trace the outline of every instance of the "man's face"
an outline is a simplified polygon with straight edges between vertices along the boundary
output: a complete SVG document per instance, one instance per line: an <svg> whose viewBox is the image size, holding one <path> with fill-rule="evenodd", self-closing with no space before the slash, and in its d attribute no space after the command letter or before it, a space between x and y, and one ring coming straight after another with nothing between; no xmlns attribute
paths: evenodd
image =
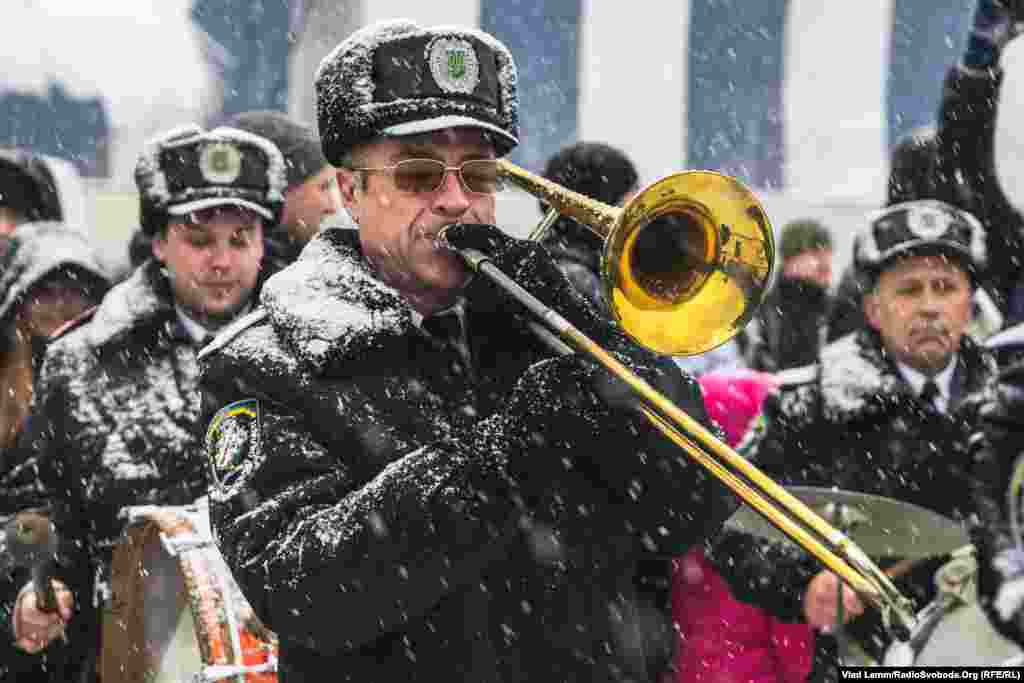
<svg viewBox="0 0 1024 683"><path fill-rule="evenodd" d="M308 243L319 230L324 219L338 210L334 193L335 169L328 164L317 174L309 178L303 183L288 190L285 194L285 200L281 223L287 230L291 240L301 244Z"/></svg>
<svg viewBox="0 0 1024 683"><path fill-rule="evenodd" d="M194 221L172 217L164 237L159 237L153 241L153 255L165 265L170 274L175 301L189 312L198 322L219 324L230 320L249 302L256 285L264 250L262 219L253 212L232 209L198 211L193 214Z"/></svg>
<svg viewBox="0 0 1024 683"><path fill-rule="evenodd" d="M0 235L8 235L14 232L18 225L24 222L24 216L19 212L13 208L6 206L0 206Z"/></svg>
<svg viewBox="0 0 1024 683"><path fill-rule="evenodd" d="M785 262L783 275L788 278L813 282L825 289L831 288L833 255L831 249L823 248L818 248L805 251L789 259Z"/></svg>
<svg viewBox="0 0 1024 683"><path fill-rule="evenodd" d="M338 176L343 201L360 228L360 237L364 253L374 265L383 280L407 296L415 308L426 314L451 302L466 280L468 273L460 257L437 244L435 238L442 227L457 223L495 223L495 196L468 192L454 172L447 173L440 189L427 193L414 193L398 189L390 172L370 172L365 178L365 190L361 185L361 179L347 169L340 169ZM472 159L492 159L495 155L493 146L477 129L457 128L412 138L384 139L365 146L358 153L357 166L368 168L391 166L405 159L436 159L451 167Z"/></svg>
<svg viewBox="0 0 1024 683"><path fill-rule="evenodd" d="M865 312L870 324L879 331L885 348L896 360L928 375L935 374L946 367L952 355L959 349L971 312L972 289L968 275L954 262L940 256L917 256L900 260L882 272L875 290L865 298Z"/></svg>

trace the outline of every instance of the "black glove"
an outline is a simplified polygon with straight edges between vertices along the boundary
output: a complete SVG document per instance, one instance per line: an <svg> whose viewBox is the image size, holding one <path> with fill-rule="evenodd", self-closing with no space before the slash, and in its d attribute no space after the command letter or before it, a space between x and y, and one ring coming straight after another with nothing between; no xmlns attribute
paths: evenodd
<svg viewBox="0 0 1024 683"><path fill-rule="evenodd" d="M978 0L973 17L962 63L969 68L978 69L993 68L998 65L1002 50L1008 42L1020 32L1020 25L1024 20L1024 3L1020 0Z"/></svg>
<svg viewBox="0 0 1024 683"><path fill-rule="evenodd" d="M632 341L612 322L605 317L584 297L575 291L545 249L537 243L509 237L491 225L459 224L446 227L445 238L454 249L473 249L486 254L499 269L536 297L559 313L630 370L701 422L709 424L695 382L690 378L681 378L679 369L670 358L657 355ZM623 381L597 365L595 361L587 360L589 386L608 406L620 410L627 408L632 416L636 394ZM510 297L484 276L477 276L467 288L466 294L471 306L509 307ZM510 312L521 312L521 307L506 309Z"/></svg>
<svg viewBox="0 0 1024 683"><path fill-rule="evenodd" d="M535 297L567 319L575 326L599 343L615 332L615 326L582 295L576 291L548 251L539 243L510 237L491 225L481 224L459 224L446 227L444 237L448 244L456 250L472 249L485 254L496 267ZM503 291L486 276L478 275L471 282L465 292L469 305L476 310L509 314L521 314L527 312L511 295Z"/></svg>

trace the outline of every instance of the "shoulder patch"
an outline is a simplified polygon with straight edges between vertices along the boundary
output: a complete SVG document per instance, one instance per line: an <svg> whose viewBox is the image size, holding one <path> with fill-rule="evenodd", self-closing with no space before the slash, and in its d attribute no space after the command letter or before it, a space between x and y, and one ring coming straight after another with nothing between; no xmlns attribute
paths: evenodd
<svg viewBox="0 0 1024 683"><path fill-rule="evenodd" d="M812 383L817 379L819 366L816 363L795 368L791 368L774 374L780 386L788 386Z"/></svg>
<svg viewBox="0 0 1024 683"><path fill-rule="evenodd" d="M247 465L251 466L251 457L259 452L262 430L260 402L256 399L244 399L225 406L212 418L206 434L205 443L205 450L212 483L217 486L230 486L245 469Z"/></svg>
<svg viewBox="0 0 1024 683"><path fill-rule="evenodd" d="M88 322L94 317L99 307L100 306L96 305L88 309L77 316L66 322L56 329L50 336L50 342L58 339Z"/></svg>

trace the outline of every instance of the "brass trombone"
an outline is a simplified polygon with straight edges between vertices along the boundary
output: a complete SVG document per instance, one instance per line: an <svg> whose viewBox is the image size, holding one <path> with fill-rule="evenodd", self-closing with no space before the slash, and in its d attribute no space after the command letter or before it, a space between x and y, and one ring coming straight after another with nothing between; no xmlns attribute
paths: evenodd
<svg viewBox="0 0 1024 683"><path fill-rule="evenodd" d="M689 355L705 352L729 340L746 325L772 286L775 252L773 229L758 199L738 180L715 172L695 171L672 174L644 188L622 208L614 208L564 188L504 160L498 160L499 175L553 207L545 222L550 224L556 212L570 216L603 240L602 283L614 316L628 337L660 354ZM720 440L554 311L528 293L479 252L469 249L458 252L472 269L489 277L530 311L541 322L529 324L538 335L562 353L585 352L628 385L639 397L639 410L658 429L786 535L808 551L881 612L886 625L895 636L905 640L916 622L911 602L897 590L889 577L850 539Z"/></svg>

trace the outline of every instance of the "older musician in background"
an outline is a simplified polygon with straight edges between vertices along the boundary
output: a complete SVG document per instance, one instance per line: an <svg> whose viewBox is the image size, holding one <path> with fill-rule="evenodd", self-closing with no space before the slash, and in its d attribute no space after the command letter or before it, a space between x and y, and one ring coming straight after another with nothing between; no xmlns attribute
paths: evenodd
<svg viewBox="0 0 1024 683"><path fill-rule="evenodd" d="M980 398L995 389L994 358L965 335L977 274L985 259L979 224L971 215L940 202L925 200L894 205L873 214L859 240L859 258L871 280L865 301L866 327L822 349L818 364L780 373L781 386L766 399L762 417L740 448L771 477L785 484L830 487L882 496L914 504L954 519L965 519L975 511L964 483L971 465L964 447L975 420L968 394ZM842 607L837 601L839 579L791 548L765 540L753 546L726 531L711 553L712 560L740 598L764 606L781 618L802 619L819 629L818 656L812 678L828 678L834 667L834 643L828 635L841 618L846 621L865 613L865 606L849 588L844 587ZM880 660L887 639L874 610L846 627L871 657ZM922 608L932 597L935 562L924 561L898 586Z"/></svg>
<svg viewBox="0 0 1024 683"><path fill-rule="evenodd" d="M258 312L202 355L203 386L226 407L212 420L206 447L214 480L210 495L211 518L221 550L255 611L280 638L280 678L286 683L321 680L325 670L337 681L649 681L632 584L637 561L654 554L675 555L718 528L733 506L725 490L625 407L616 383L583 357L559 355L537 340L518 317L523 311L438 240L442 228L450 245L475 248L705 423L698 386L670 362L635 346L571 286L543 246L506 237L495 228L496 159L518 144L516 69L508 49L487 33L454 27L427 28L402 20L368 26L343 41L320 65L316 82L321 140L357 229L324 228L294 263L267 282Z"/></svg>
<svg viewBox="0 0 1024 683"><path fill-rule="evenodd" d="M200 445L206 428L198 384L197 351L213 334L249 309L262 279L263 225L276 225L283 197L284 161L271 142L240 130L222 128L207 132L191 125L171 131L150 142L140 157L136 172L146 229L152 233L152 257L106 295L100 304L49 343L37 384L32 412L15 448L5 455L0 481L10 507L47 507L62 541L57 591L73 604L72 611L41 611L33 585L22 575L22 589L4 597L3 610L10 616L13 643L27 655L17 658L14 680L93 681L100 644L100 608L109 590L111 549L123 526L118 510L129 505L184 505L204 495L206 480ZM63 626L65 639L53 642ZM39 653L47 652L45 667Z"/></svg>

